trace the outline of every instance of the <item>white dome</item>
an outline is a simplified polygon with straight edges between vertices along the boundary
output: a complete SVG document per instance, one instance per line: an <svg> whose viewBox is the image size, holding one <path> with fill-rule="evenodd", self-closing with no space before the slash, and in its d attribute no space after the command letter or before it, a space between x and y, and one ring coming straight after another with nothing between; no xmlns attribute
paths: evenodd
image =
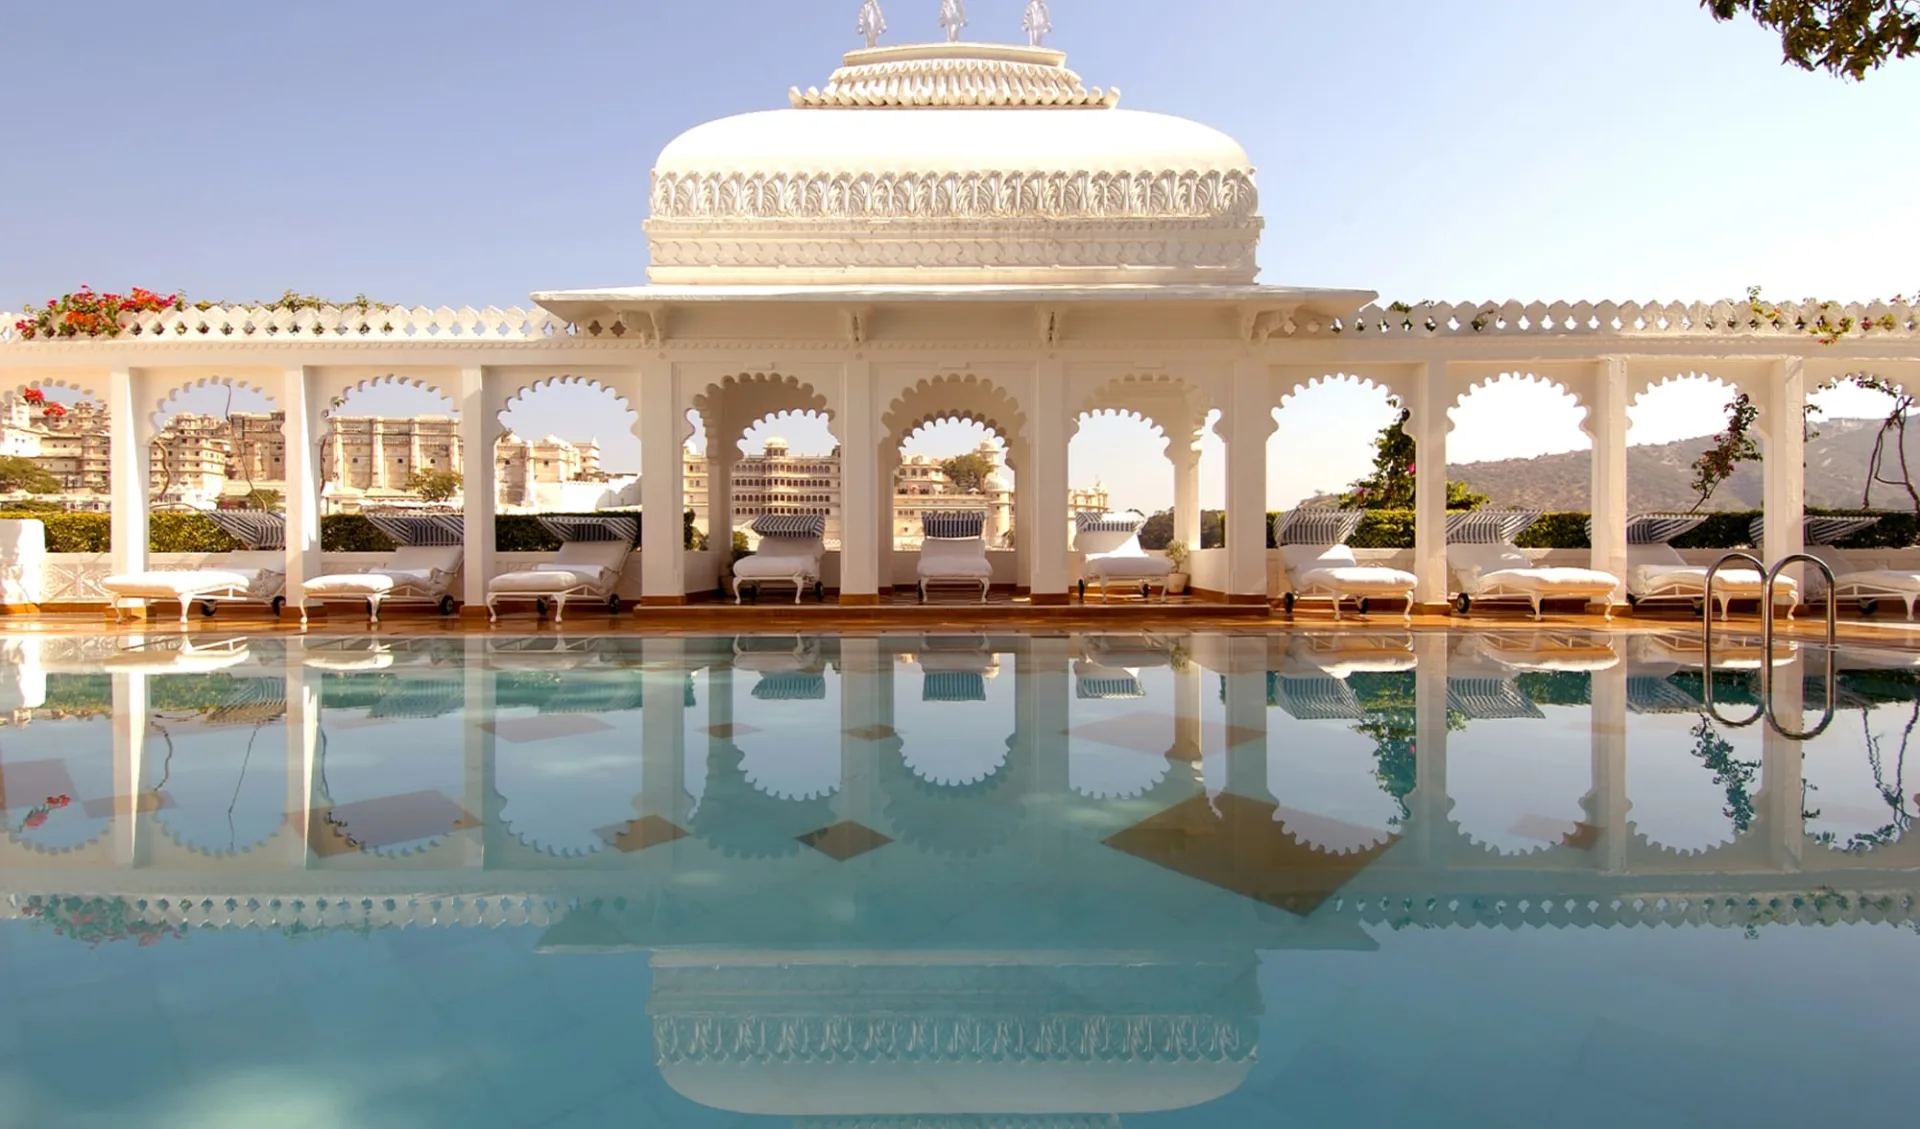
<svg viewBox="0 0 1920 1129"><path fill-rule="evenodd" d="M655 284L808 284L1251 283L1261 225L1252 171L1245 149L1218 130L1172 116L1116 109L1118 91L1087 90L1056 51L977 44L940 44L853 52L825 91L792 92L793 109L746 114L703 124L669 143L655 166L648 228Z"/></svg>

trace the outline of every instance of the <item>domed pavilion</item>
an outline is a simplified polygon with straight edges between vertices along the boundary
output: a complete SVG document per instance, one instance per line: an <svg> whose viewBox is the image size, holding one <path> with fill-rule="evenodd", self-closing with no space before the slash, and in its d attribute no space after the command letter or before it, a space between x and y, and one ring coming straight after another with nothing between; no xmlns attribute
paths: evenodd
<svg viewBox="0 0 1920 1129"><path fill-rule="evenodd" d="M700 124L671 141L655 163L645 228L651 257L644 286L536 291L530 309L191 309L127 317L120 335L32 340L0 328L0 369L11 387L67 385L106 403L113 427L113 571L136 572L145 562L151 412L177 390L217 378L265 391L285 413L289 591L321 570L319 449L328 404L371 381L398 380L437 389L454 402L466 451L492 450L503 410L528 391L558 381L606 388L633 412L642 450L643 551L628 596L658 608L712 593L727 562L728 537L680 552L688 475L682 449L699 425L708 439L707 514L732 514L737 439L760 419L790 411L822 415L839 448L841 541L824 562L825 586L844 605L874 604L915 576L914 553L893 551L893 477L903 442L931 421L967 419L995 432L1015 473L1014 548L993 554L993 583L1042 605L1066 603L1077 571L1069 537L1068 447L1084 415L1110 411L1141 418L1169 440L1178 539L1200 545L1199 449L1209 429L1225 443L1226 547L1195 551L1188 569L1203 600L1263 607L1282 593L1266 548L1270 446L1280 405L1299 390L1330 379L1371 383L1403 405L1424 466L1444 466L1451 411L1474 388L1508 375L1548 382L1576 400L1592 443L1593 568L1627 573L1626 408L1651 386L1705 370L1752 398L1765 446L1765 557L1775 559L1802 548L1802 410L1810 389L1862 370L1900 384L1920 369L1920 325L1908 305L1754 309L1747 303L1562 302L1375 305L1372 292L1264 285L1255 259L1265 230L1254 163L1239 142L1201 123L1125 108L1119 90L1087 84L1033 26L1028 47L963 41L948 42L882 46L875 14L861 21L868 40L818 85L791 89L783 106ZM1447 601L1444 474L1423 474L1416 496L1416 604L1439 611ZM467 506L464 604L478 610L496 563L492 506ZM490 460L469 460L469 497L494 497Z"/></svg>

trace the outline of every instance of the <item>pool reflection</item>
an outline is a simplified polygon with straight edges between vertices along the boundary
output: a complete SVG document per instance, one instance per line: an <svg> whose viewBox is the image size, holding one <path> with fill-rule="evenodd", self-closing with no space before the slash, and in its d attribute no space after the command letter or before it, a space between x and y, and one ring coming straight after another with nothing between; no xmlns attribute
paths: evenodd
<svg viewBox="0 0 1920 1129"><path fill-rule="evenodd" d="M1245 1088L1265 1031L1260 953L1376 950L1384 929L1666 924L1729 928L1911 920L1919 857L1905 754L1920 716L1920 659L1903 652L1843 649L1835 701L1825 702L1824 654L1787 646L1772 655L1779 726L1715 722L1760 708L1756 647L1722 647L1711 681L1684 637L1522 631L1491 634L653 639L542 636L367 640L8 640L0 736L0 871L10 892L0 912L98 944L122 939L160 948L196 931L532 929L532 951L557 960L645 960L654 1078L701 1108L784 1118L1020 1117L1004 1124L1113 1124L1116 1117L1208 1108ZM1831 706L1842 719L1809 743L1782 734Z"/></svg>

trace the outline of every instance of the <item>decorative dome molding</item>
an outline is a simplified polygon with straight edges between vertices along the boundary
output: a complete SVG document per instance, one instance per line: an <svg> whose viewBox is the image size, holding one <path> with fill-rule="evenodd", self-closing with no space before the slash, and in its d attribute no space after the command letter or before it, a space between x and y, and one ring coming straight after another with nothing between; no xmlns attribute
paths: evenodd
<svg viewBox="0 0 1920 1129"><path fill-rule="evenodd" d="M1252 166L1244 148L1222 132L1184 118L1115 108L1119 93L1086 88L1058 51L1005 45L949 43L855 51L823 91L792 92L793 108L743 114L708 122L680 135L663 150L653 169L649 213L650 281L657 286L693 285L1034 285L1253 284L1262 225Z"/></svg>
<svg viewBox="0 0 1920 1129"><path fill-rule="evenodd" d="M1079 75L1065 67L1065 53L1044 49L982 44L943 43L851 51L824 90L792 88L788 97L796 109L958 107L1111 109L1119 103L1119 89L1086 88Z"/></svg>

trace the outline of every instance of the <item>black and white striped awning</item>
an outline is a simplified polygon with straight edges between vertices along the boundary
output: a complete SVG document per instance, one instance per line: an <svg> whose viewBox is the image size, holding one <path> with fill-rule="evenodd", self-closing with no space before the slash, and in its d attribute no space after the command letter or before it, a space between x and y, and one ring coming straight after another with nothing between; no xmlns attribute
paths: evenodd
<svg viewBox="0 0 1920 1129"><path fill-rule="evenodd" d="M641 518L630 514L614 515L540 515L538 521L548 532L565 543L588 542L623 543L636 546L641 540Z"/></svg>
<svg viewBox="0 0 1920 1129"><path fill-rule="evenodd" d="M1146 522L1145 516L1136 512L1100 513L1083 511L1076 514L1076 528L1079 533L1108 533L1137 534Z"/></svg>
<svg viewBox="0 0 1920 1129"><path fill-rule="evenodd" d="M215 510L206 514L226 534L252 550L284 549L286 545L285 518L282 514L259 511Z"/></svg>
<svg viewBox="0 0 1920 1129"><path fill-rule="evenodd" d="M1450 677L1448 681L1448 697L1449 709L1473 720L1544 719L1544 715L1535 704L1526 697L1512 681L1495 678L1467 677L1458 678Z"/></svg>
<svg viewBox="0 0 1920 1129"><path fill-rule="evenodd" d="M635 669L592 673L570 672L561 677L555 690L538 705L541 714L570 714L627 712L642 709L644 694L643 675Z"/></svg>
<svg viewBox="0 0 1920 1129"><path fill-rule="evenodd" d="M923 702L983 702L987 700L986 680L982 674L974 672L932 672L923 674Z"/></svg>
<svg viewBox="0 0 1920 1129"><path fill-rule="evenodd" d="M1298 507L1275 519L1275 545L1329 546L1345 544L1358 528L1365 516L1364 510L1324 507Z"/></svg>
<svg viewBox="0 0 1920 1129"><path fill-rule="evenodd" d="M1447 520L1446 541L1450 544L1476 545L1483 544L1511 544L1518 536L1542 517L1542 512L1533 510L1477 510L1449 512Z"/></svg>
<svg viewBox="0 0 1920 1129"><path fill-rule="evenodd" d="M1670 513L1646 513L1630 516L1627 521L1626 533L1628 545L1651 545L1664 544L1695 529L1707 520L1707 515ZM1590 539L1592 534L1592 518L1587 523Z"/></svg>
<svg viewBox="0 0 1920 1129"><path fill-rule="evenodd" d="M987 514L979 511L942 511L925 513L922 518L923 536L930 539L969 539L982 537Z"/></svg>
<svg viewBox="0 0 1920 1129"><path fill-rule="evenodd" d="M756 519L752 525L753 532L762 537L819 538L824 536L826 520L823 515L794 515L766 514Z"/></svg>
<svg viewBox="0 0 1920 1129"><path fill-rule="evenodd" d="M462 681L455 679L437 679L427 680L403 679L392 690L373 705L369 711L369 718L393 720L437 718L462 710L465 704L465 687Z"/></svg>
<svg viewBox="0 0 1920 1129"><path fill-rule="evenodd" d="M796 673L763 674L750 694L754 699L765 701L803 701L824 700L827 696L827 686L822 674Z"/></svg>
<svg viewBox="0 0 1920 1129"><path fill-rule="evenodd" d="M1076 680L1076 698L1083 700L1114 700L1141 699L1147 696L1144 688L1136 677L1123 672L1116 675L1081 675Z"/></svg>
<svg viewBox="0 0 1920 1129"><path fill-rule="evenodd" d="M1803 517L1803 543L1809 546L1831 546L1873 527L1882 520L1878 515L1808 515ZM1756 546L1764 544L1765 516L1761 515L1752 519L1749 529L1751 542Z"/></svg>
<svg viewBox="0 0 1920 1129"><path fill-rule="evenodd" d="M369 523L399 546L416 547L450 547L464 545L464 514L377 513L365 514Z"/></svg>
<svg viewBox="0 0 1920 1129"><path fill-rule="evenodd" d="M1700 699L1668 678L1651 675L1630 675L1627 680L1627 709L1636 714L1656 715L1665 714L1697 714L1705 709Z"/></svg>
<svg viewBox="0 0 1920 1129"><path fill-rule="evenodd" d="M1365 711L1352 690L1344 681L1328 676L1292 676L1277 672L1269 672L1267 678L1268 706L1279 708L1298 720L1309 721L1330 720L1357 721L1365 719Z"/></svg>

